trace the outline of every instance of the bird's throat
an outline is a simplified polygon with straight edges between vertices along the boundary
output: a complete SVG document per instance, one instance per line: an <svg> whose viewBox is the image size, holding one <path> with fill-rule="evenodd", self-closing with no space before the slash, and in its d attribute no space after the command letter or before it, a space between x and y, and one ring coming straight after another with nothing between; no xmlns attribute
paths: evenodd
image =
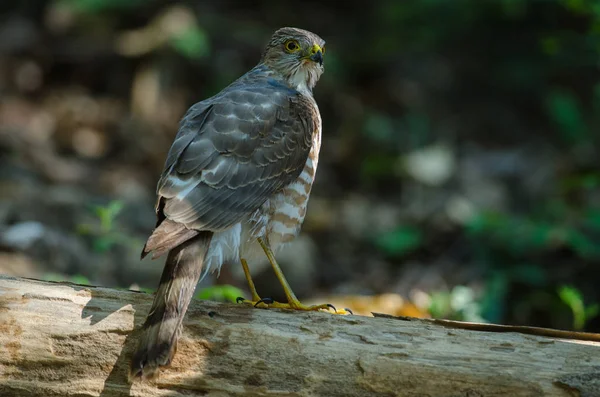
<svg viewBox="0 0 600 397"><path fill-rule="evenodd" d="M303 94L306 95L312 96L312 90L316 84L319 78L320 73L313 67L306 65L301 65L292 71L287 78L288 85Z"/></svg>

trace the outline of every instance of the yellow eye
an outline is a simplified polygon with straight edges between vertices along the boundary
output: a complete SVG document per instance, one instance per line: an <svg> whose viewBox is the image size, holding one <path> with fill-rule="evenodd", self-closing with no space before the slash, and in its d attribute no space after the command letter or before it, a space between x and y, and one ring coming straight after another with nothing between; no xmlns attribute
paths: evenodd
<svg viewBox="0 0 600 397"><path fill-rule="evenodd" d="M285 43L285 47L286 51L291 52L295 52L299 50L300 48L297 41L293 40L290 40Z"/></svg>

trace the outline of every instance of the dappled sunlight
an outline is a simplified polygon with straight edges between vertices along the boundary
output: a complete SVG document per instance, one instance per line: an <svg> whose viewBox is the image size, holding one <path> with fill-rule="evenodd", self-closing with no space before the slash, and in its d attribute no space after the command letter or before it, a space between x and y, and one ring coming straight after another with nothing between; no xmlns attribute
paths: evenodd
<svg viewBox="0 0 600 397"><path fill-rule="evenodd" d="M553 348L597 353L600 328L600 119L599 38L600 14L593 1L403 1L348 2L342 12L337 2L310 2L308 7L273 6L270 2L233 2L35 0L3 3L0 30L0 274L48 280L26 295L0 289L0 302L26 314L6 317L1 354L31 370L14 369L15 382L60 378L84 387L84 371L102 373L103 379L84 393L106 396L144 394L144 385L123 386L137 331L151 307L146 294L127 294L129 301L121 301L119 293L91 285L156 291L165 259L139 261L143 245L155 226L156 186L181 120L190 106L215 95L257 64L274 28L287 25L310 30L327 41L327 52L314 59L323 61L324 72L313 92L321 114L323 130L319 166L310 194L300 235L275 255L290 286L302 303L327 303L354 311L357 323L374 314L427 319L427 327L442 319L462 321L472 331L487 329L482 339L517 334ZM175 384L203 385L210 390L211 365L219 360L239 360L222 345L204 344L207 323L219 320L251 322L255 312L239 304L213 318L191 309L204 325L187 324L174 360L152 387L156 395L175 395ZM228 301L249 293L242 268L235 257L201 282L194 297ZM285 292L260 251L248 264L260 297L285 302ZM310 324L301 332L311 344L338 338ZM236 391L263 387L259 369L236 382ZM278 354L263 340L261 360L237 365L261 365ZM512 347L498 345L497 356L510 362ZM300 318L326 322L320 313L293 313ZM223 137L238 131L238 125L224 123ZM531 337L528 326L554 330ZM363 346L360 337L348 331L345 339ZM320 380L320 374L304 373L301 381ZM407 359L396 351L382 361ZM585 331L592 341L579 340L575 331ZM220 148L219 155L234 157L236 151ZM88 345L98 349L99 357L89 357ZM246 93L251 101L257 97L256 86ZM513 324L516 328L494 328L489 324ZM250 201L229 202L237 209ZM289 342L284 348L306 350ZM226 120L239 116L232 110Z"/></svg>

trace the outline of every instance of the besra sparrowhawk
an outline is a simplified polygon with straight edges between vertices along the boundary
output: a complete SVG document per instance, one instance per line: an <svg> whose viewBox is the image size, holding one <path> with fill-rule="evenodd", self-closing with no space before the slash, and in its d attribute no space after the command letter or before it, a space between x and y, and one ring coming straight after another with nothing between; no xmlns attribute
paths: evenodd
<svg viewBox="0 0 600 397"><path fill-rule="evenodd" d="M169 364L174 355L183 319L197 283L201 276L217 269L225 262L241 261L251 292L253 305L261 300L250 277L248 264L266 254L285 291L288 303L269 302L268 306L304 310L327 309L328 305L304 306L295 296L275 260L273 252L297 235L306 212L307 203L316 171L321 139L321 117L311 91L323 72L324 40L310 32L294 28L283 28L276 31L267 46L258 65L216 95L192 106L182 119L179 130L169 152L157 189L157 225L143 249L142 257L151 252L154 258L168 252L166 263L152 307L142 328L138 345L133 356L130 369L130 377L151 377L160 366Z"/></svg>

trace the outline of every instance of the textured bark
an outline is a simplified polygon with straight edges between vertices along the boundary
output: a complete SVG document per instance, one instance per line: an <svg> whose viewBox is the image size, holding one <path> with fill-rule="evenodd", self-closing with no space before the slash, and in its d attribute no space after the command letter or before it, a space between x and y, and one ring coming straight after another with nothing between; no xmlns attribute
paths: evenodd
<svg viewBox="0 0 600 397"><path fill-rule="evenodd" d="M487 332L455 328L451 323L438 324L426 321L352 316L336 316L325 313L298 313L255 309L242 305L195 302L190 306L177 353L171 367L163 371L155 382L128 384L126 378L128 359L135 344L136 332L130 332L142 322L152 302L152 295L110 289L0 277L0 396L188 396L192 395L229 396L600 396L600 342L531 335L498 329L503 332Z"/></svg>

